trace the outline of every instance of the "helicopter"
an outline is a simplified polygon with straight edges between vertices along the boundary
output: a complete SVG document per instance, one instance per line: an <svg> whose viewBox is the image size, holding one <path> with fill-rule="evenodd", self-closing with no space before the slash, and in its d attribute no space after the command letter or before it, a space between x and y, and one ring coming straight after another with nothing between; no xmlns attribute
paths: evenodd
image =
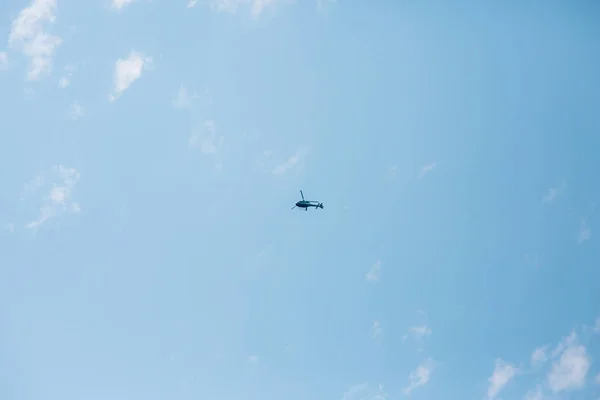
<svg viewBox="0 0 600 400"><path fill-rule="evenodd" d="M306 212L307 211L309 207L315 207L315 210L319 208L323 209L323 204L317 201L309 201L305 200L302 190L300 190L302 200L295 203L295 206L291 208L293 209L297 207L300 208L304 208Z"/></svg>

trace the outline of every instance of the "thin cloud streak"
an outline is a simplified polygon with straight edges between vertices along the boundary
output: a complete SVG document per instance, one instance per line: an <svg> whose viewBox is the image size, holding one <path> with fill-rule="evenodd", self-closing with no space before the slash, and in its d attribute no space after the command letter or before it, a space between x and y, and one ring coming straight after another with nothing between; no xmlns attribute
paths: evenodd
<svg viewBox="0 0 600 400"><path fill-rule="evenodd" d="M419 173L419 177L420 179L432 171L437 167L437 162L432 162L422 167Z"/></svg>

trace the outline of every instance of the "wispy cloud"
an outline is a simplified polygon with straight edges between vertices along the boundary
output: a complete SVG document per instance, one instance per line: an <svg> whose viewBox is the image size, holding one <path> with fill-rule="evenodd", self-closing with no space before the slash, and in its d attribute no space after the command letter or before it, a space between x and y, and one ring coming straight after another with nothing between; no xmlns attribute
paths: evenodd
<svg viewBox="0 0 600 400"><path fill-rule="evenodd" d="M580 225L578 237L578 244L581 244L591 238L591 230L587 223L588 222L584 219L580 220Z"/></svg>
<svg viewBox="0 0 600 400"><path fill-rule="evenodd" d="M133 3L136 0L112 0L112 8L118 10L120 10L129 5Z"/></svg>
<svg viewBox="0 0 600 400"><path fill-rule="evenodd" d="M56 50L63 41L60 37L49 34L45 29L47 23L53 23L56 18L56 14L57 4L56 0L34 0L29 6L21 11L12 23L11 29L8 42L10 48L17 49L23 53L30 61L27 76L27 80L36 80L44 74L47 74L52 68L53 60Z"/></svg>
<svg viewBox="0 0 600 400"><path fill-rule="evenodd" d="M410 338L414 340L420 352L421 350L422 352L424 343L425 337L429 336L433 333L431 329L425 325L410 327L407 333L402 337L402 341L405 342Z"/></svg>
<svg viewBox="0 0 600 400"><path fill-rule="evenodd" d="M433 373L435 366L435 362L431 358L427 359L414 370L410 373L409 378L409 385L402 389L403 393L408 396L416 389L425 385L429 382L431 375Z"/></svg>
<svg viewBox="0 0 600 400"><path fill-rule="evenodd" d="M379 337L382 334L383 330L379 321L375 320L372 326L372 338L375 339Z"/></svg>
<svg viewBox="0 0 600 400"><path fill-rule="evenodd" d="M256 17L260 15L264 10L266 8L275 4L277 0L253 0L252 3L251 10L251 14Z"/></svg>
<svg viewBox="0 0 600 400"><path fill-rule="evenodd" d="M192 103L192 99L188 93L187 89L182 85L180 85L180 87L175 98L172 102L173 107L181 109L189 109Z"/></svg>
<svg viewBox="0 0 600 400"><path fill-rule="evenodd" d="M248 0L210 0L210 7L215 10L221 12L227 12L232 13L236 12L240 4Z"/></svg>
<svg viewBox="0 0 600 400"><path fill-rule="evenodd" d="M420 170L419 174L419 178L422 178L429 173L434 169L437 167L437 162L433 162L423 166Z"/></svg>
<svg viewBox="0 0 600 400"><path fill-rule="evenodd" d="M563 181L559 186L551 188L549 188L542 198L542 203L545 204L550 204L554 202L554 200L566 190L566 182Z"/></svg>
<svg viewBox="0 0 600 400"><path fill-rule="evenodd" d="M174 108L186 110L191 111L196 111L203 106L211 103L210 96L206 93L202 96L198 95L196 92L190 93L184 85L180 85L180 88L179 88L175 98L173 99L172 104Z"/></svg>
<svg viewBox="0 0 600 400"><path fill-rule="evenodd" d="M365 391L369 384L365 383L361 383L359 384L354 385L343 394L342 399L343 400L355 400L357 396L358 395Z"/></svg>
<svg viewBox="0 0 600 400"><path fill-rule="evenodd" d="M548 346L541 346L543 347L539 347L534 350L531 356L531 364L534 366L539 366L546 362L548 358L547 354L546 354Z"/></svg>
<svg viewBox="0 0 600 400"><path fill-rule="evenodd" d="M584 386L586 376L590 368L591 360L587 352L586 348L578 343L576 334L572 333L569 337L563 339L554 352L555 355L560 354L560 358L552 363L552 367L547 378L549 388L555 393L561 392L566 390L582 388Z"/></svg>
<svg viewBox="0 0 600 400"><path fill-rule="evenodd" d="M378 384L376 388L371 385L367 383L359 383L361 384L356 384L349 388L342 396L342 400L395 400L385 392L382 384Z"/></svg>
<svg viewBox="0 0 600 400"><path fill-rule="evenodd" d="M71 79L74 72L76 71L77 67L78 66L70 64L64 67L64 75L60 78L58 82L58 86L62 89L64 89L70 85Z"/></svg>
<svg viewBox="0 0 600 400"><path fill-rule="evenodd" d="M526 394L524 397L524 400L543 400L544 396L543 393L542 388L539 384L535 389L528 392Z"/></svg>
<svg viewBox="0 0 600 400"><path fill-rule="evenodd" d="M573 345L577 340L577 335L575 331L572 331L569 335L561 339L561 340L553 350L551 354L552 358L556 358L557 357L567 348Z"/></svg>
<svg viewBox="0 0 600 400"><path fill-rule="evenodd" d="M113 92L110 96L110 100L113 101L117 99L124 91L128 89L131 84L140 78L146 65L152 61L152 59L137 51L131 51L127 58L117 60L115 64L114 75L114 88Z"/></svg>
<svg viewBox="0 0 600 400"><path fill-rule="evenodd" d="M377 391L371 398L371 400L395 400L390 396L384 391L384 387L381 383L380 385L379 383Z"/></svg>
<svg viewBox="0 0 600 400"><path fill-rule="evenodd" d="M4 71L4 70L8 69L8 56L6 52L0 52L0 71Z"/></svg>
<svg viewBox="0 0 600 400"><path fill-rule="evenodd" d="M373 386L366 383L360 383L353 386L344 393L341 400L395 400L385 392L382 384L377 385L376 390Z"/></svg>
<svg viewBox="0 0 600 400"><path fill-rule="evenodd" d="M252 16L257 17L264 11L267 7L275 5L279 0L210 0L210 6L215 10L221 12L235 13L242 5L250 7L250 12Z"/></svg>
<svg viewBox="0 0 600 400"><path fill-rule="evenodd" d="M493 373L488 380L489 384L487 395L489 400L495 399L501 391L515 376L519 369L515 366L505 362L501 359L497 358L495 362L495 367Z"/></svg>
<svg viewBox="0 0 600 400"><path fill-rule="evenodd" d="M192 8L197 5L197 0L189 0L186 6L188 8Z"/></svg>
<svg viewBox="0 0 600 400"><path fill-rule="evenodd" d="M85 111L83 107L77 102L75 102L71 104L70 109L70 115L71 119L75 121L81 118L85 115Z"/></svg>
<svg viewBox="0 0 600 400"><path fill-rule="evenodd" d="M217 128L215 122L211 120L206 120L203 124L195 129L194 130L188 141L188 147L191 149L199 149L203 154L210 155L216 155L223 143L223 137L217 135Z"/></svg>
<svg viewBox="0 0 600 400"><path fill-rule="evenodd" d="M377 261L370 269L366 274L365 277L367 281L374 282L378 282L380 278L381 274L381 261Z"/></svg>
<svg viewBox="0 0 600 400"><path fill-rule="evenodd" d="M206 108L212 104L212 99L210 94L207 90L199 94L195 91L191 92L182 84L181 84L174 99L172 100L172 104L174 108L192 112L199 113Z"/></svg>
<svg viewBox="0 0 600 400"><path fill-rule="evenodd" d="M80 207L78 203L72 200L73 191L80 178L79 172L73 168L68 168L61 165L52 168L51 172L38 175L33 181L25 185L26 192L33 195L43 187L48 187L48 190L42 200L42 205L37 219L27 224L25 228L35 230L47 221L63 213L80 213Z"/></svg>
<svg viewBox="0 0 600 400"><path fill-rule="evenodd" d="M64 76L60 78L58 82L58 86L62 89L65 89L68 85L69 87L70 81L69 77Z"/></svg>
<svg viewBox="0 0 600 400"><path fill-rule="evenodd" d="M288 171L295 168L299 163L302 159L304 155L304 152L298 151L282 163L276 166L273 170L273 174L278 175L283 175Z"/></svg>
<svg viewBox="0 0 600 400"><path fill-rule="evenodd" d="M214 120L205 117L201 111L205 106L210 105L212 101L208 93L204 93L203 95L199 95L195 92L190 93L184 85L180 85L177 93L172 102L173 107L187 111L191 114L193 120L202 122L196 122L192 128L192 132L188 139L188 149L193 150L198 150L203 154L215 158L215 170L221 170L223 166L222 161L222 149L224 142L224 137L218 133L217 125Z"/></svg>
<svg viewBox="0 0 600 400"><path fill-rule="evenodd" d="M250 355L247 360L248 363L253 364L257 364L259 361L259 357L256 355Z"/></svg>

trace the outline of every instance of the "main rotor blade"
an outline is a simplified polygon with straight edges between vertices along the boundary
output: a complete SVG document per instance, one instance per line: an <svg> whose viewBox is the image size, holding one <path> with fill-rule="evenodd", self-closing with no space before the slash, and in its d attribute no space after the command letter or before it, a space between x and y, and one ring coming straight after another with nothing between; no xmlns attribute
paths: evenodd
<svg viewBox="0 0 600 400"><path fill-rule="evenodd" d="M302 199L303 200L304 200L304 196L302 190L300 190L301 195Z"/></svg>
<svg viewBox="0 0 600 400"><path fill-rule="evenodd" d="M292 210L297 207L295 206L291 208Z"/></svg>

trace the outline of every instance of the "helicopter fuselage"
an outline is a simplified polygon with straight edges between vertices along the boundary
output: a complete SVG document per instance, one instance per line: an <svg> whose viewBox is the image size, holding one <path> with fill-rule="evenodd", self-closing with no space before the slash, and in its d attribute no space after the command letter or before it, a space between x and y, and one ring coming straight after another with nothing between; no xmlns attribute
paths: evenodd
<svg viewBox="0 0 600 400"><path fill-rule="evenodd" d="M302 208L306 210L310 207L314 207L315 209L319 209L319 208L323 209L323 204L317 201L311 201L305 200L302 190L300 192L302 198L303 199L295 203L295 207L291 209L298 207L298 208Z"/></svg>
<svg viewBox="0 0 600 400"><path fill-rule="evenodd" d="M311 207L313 207L316 209L323 208L323 207L322 203L315 201L311 201L301 200L303 201L298 201L295 205L296 207L305 209L306 210Z"/></svg>

